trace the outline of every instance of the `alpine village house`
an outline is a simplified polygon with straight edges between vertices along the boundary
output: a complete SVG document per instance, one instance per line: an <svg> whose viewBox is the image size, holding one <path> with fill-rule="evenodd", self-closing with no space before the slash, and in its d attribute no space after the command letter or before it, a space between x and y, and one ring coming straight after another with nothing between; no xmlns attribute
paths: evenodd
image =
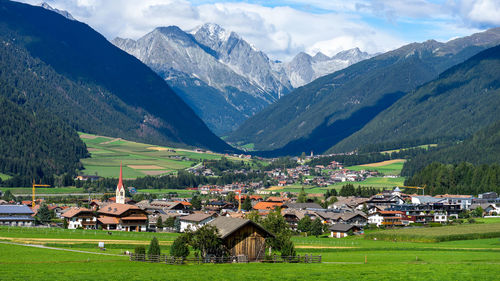
<svg viewBox="0 0 500 281"><path fill-rule="evenodd" d="M101 206L98 210L92 210L84 208L74 208L67 211L62 215L67 221L69 229L83 228L86 229L93 229L100 228L108 230L134 231L139 232L145 232L147 229L147 212L135 205L125 204L125 190L123 184L122 166L120 164L120 172L118 184L116 190L116 202Z"/></svg>

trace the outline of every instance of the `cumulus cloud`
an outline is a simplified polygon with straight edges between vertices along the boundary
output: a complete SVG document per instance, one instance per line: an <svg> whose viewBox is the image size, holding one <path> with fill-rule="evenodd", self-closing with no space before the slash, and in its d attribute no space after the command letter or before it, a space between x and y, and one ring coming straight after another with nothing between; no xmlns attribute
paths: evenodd
<svg viewBox="0 0 500 281"><path fill-rule="evenodd" d="M264 1L226 2L206 1L202 4L181 0L47 0L51 6L69 11L75 18L88 24L108 38L119 37L137 39L159 26L177 25L184 30L191 30L204 23L211 22L216 23L228 30L234 31L257 48L280 60L288 60L300 51L305 51L313 54L320 51L328 55L333 55L342 50L357 47L371 53L386 51L400 46L410 41L417 41L401 35L396 22L417 19L410 25L418 25L420 19L430 21L429 27L453 29L454 33L447 33L443 30L434 30L434 34L443 34L448 36L434 39L450 38L456 36L470 35L472 29L477 30L479 24L499 24L498 5L494 0L472 1L468 0L447 2L439 5L426 0L358 0L354 1L334 0L327 1L317 0L282 0L273 5ZM365 17L374 17L390 23L388 27L374 24ZM21 0L36 5L39 0ZM460 18L460 27L452 22ZM447 5L448 11L442 8Z"/></svg>

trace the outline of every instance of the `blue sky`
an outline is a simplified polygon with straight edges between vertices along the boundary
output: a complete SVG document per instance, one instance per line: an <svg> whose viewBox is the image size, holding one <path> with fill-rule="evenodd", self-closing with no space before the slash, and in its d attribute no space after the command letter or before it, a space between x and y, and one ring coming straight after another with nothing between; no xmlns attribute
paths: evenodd
<svg viewBox="0 0 500 281"><path fill-rule="evenodd" d="M51 6L69 11L75 18L88 24L108 38L121 37L137 39L158 26L176 25L185 30L193 29L206 22L216 23L228 30L234 31L257 48L267 53L272 59L288 60L301 51L313 54L319 51L331 56L342 50L356 47L371 53L388 51L412 42L420 42L430 39L441 41L447 41L453 38L465 36L494 27L500 26L500 0L315 0L243 1L185 0L46 0ZM39 4L40 0L21 0L28 3Z"/></svg>

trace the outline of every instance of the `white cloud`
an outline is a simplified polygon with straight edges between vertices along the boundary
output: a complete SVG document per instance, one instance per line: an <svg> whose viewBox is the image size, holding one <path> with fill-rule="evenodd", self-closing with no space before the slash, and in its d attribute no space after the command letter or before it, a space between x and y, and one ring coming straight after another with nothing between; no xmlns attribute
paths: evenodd
<svg viewBox="0 0 500 281"><path fill-rule="evenodd" d="M461 17L466 24L474 26L481 26L500 25L500 1L496 0L478 0L474 1L470 0L464 0L453 3L456 11L459 17Z"/></svg>
<svg viewBox="0 0 500 281"><path fill-rule="evenodd" d="M271 58L288 60L301 50L313 54L319 50L330 56L344 49L356 47L371 53L385 51L398 47L408 41L408 36L401 36L401 30L397 30L398 26L387 22L415 19L417 26L420 17L433 23L437 19L446 23L438 22L433 34L446 34L446 30L438 28L450 28L456 31L445 38L468 35L470 30L464 22L475 23L479 21L496 24L499 20L498 5L492 0L473 1L465 0L458 2L450 0L444 4L436 4L426 0L371 0L344 1L340 0L285 0L279 1L281 6L271 7L248 3L234 2L210 3L197 5L185 0L48 0L49 4L56 8L69 11L75 18L88 24L111 40L116 36L136 39L159 26L177 25L184 30L189 30L207 22L213 22L237 33L257 48L269 54ZM382 25L375 26L364 18L374 17L386 22L386 26ZM465 19L460 21L460 27L453 23L453 18ZM36 5L40 0L23 0ZM442 6L450 7L448 13Z"/></svg>

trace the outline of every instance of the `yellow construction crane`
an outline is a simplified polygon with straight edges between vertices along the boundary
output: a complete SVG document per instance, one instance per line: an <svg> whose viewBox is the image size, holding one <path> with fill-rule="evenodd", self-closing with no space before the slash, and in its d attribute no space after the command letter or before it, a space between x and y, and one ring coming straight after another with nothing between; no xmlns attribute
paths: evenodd
<svg viewBox="0 0 500 281"><path fill-rule="evenodd" d="M36 207L35 206L35 187L50 187L50 185L41 184L37 184L36 185L35 180L33 180L32 191L32 208Z"/></svg>
<svg viewBox="0 0 500 281"><path fill-rule="evenodd" d="M422 190L422 195L425 195L425 189L426 185L422 186L424 187L412 186L398 186L401 188L415 189L420 190L418 189Z"/></svg>

